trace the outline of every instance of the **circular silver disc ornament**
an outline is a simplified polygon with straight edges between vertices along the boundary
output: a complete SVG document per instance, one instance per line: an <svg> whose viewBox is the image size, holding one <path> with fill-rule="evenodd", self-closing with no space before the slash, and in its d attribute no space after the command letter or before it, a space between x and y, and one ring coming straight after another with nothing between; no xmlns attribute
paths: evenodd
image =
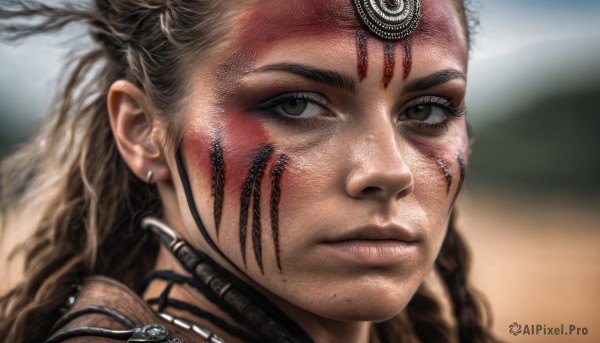
<svg viewBox="0 0 600 343"><path fill-rule="evenodd" d="M420 5L419 0L354 0L355 6L360 16L369 29L376 35L385 39L395 40L404 38L412 33L417 26L420 16Z"/></svg>

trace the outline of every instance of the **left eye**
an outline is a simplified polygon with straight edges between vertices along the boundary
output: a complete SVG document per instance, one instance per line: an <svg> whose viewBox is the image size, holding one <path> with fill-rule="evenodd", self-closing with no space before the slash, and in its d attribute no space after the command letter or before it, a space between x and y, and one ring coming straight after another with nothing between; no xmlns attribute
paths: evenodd
<svg viewBox="0 0 600 343"><path fill-rule="evenodd" d="M400 117L400 120L410 120L423 122L429 124L439 124L446 121L446 116L445 109L438 105L428 104L419 105L408 108Z"/></svg>
<svg viewBox="0 0 600 343"><path fill-rule="evenodd" d="M301 100L292 99L284 102L279 105L278 108L284 113L291 116L300 116L307 109L308 105L309 105L307 101L303 100Z"/></svg>
<svg viewBox="0 0 600 343"><path fill-rule="evenodd" d="M272 109L280 115L285 116L298 118L299 117L309 117L321 114L323 111L322 107L308 100L300 99L287 99L282 101Z"/></svg>

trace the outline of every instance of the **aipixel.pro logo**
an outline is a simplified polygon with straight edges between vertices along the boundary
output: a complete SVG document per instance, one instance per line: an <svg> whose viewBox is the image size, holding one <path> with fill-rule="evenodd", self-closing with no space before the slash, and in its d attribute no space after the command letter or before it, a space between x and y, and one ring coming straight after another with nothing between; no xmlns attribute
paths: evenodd
<svg viewBox="0 0 600 343"><path fill-rule="evenodd" d="M560 326L550 326L543 324L521 324L517 322L514 322L509 325L509 333L515 336L521 335L542 336L587 336L589 332L588 327L581 327L571 324L570 325L560 324Z"/></svg>
<svg viewBox="0 0 600 343"><path fill-rule="evenodd" d="M522 326L516 322L513 323L509 325L509 333L515 336L519 335L522 331Z"/></svg>

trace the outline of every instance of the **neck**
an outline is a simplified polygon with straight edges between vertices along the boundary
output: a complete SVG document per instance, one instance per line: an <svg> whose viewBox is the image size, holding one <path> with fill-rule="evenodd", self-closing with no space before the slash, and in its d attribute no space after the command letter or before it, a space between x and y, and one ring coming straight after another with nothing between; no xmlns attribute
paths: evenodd
<svg viewBox="0 0 600 343"><path fill-rule="evenodd" d="M277 297L267 295L273 304L283 311L291 319L300 325L315 342L333 343L344 342L365 343L369 342L371 322L353 322L333 320L315 316ZM174 284L169 294L169 298L193 305L222 319L231 327L245 331L252 335L248 328L238 323L230 316L208 299L199 291L189 285L181 284ZM173 315L187 320L204 327L215 333L227 342L235 342L240 340L211 322L186 311L168 307L165 311ZM161 246L157 259L155 270L170 270L182 275L189 275L169 250ZM153 280L144 294L145 299L158 298L165 289L167 282L162 280Z"/></svg>
<svg viewBox="0 0 600 343"><path fill-rule="evenodd" d="M221 318L228 326L244 331L248 331L245 327L237 322L207 298L200 292L191 286L186 284L179 284L175 283L170 291L168 297L194 306L210 313L217 317ZM184 310L180 310L172 307L167 307L164 311L176 317L184 319L202 327L206 328L220 337L226 342L235 342L240 339L231 335L231 333L215 325L211 322L194 314ZM161 246L159 252L154 270L169 270L181 275L189 276L189 273L184 269L176 258L165 248ZM146 301L155 298L159 298L167 286L167 281L158 279L153 279L142 296ZM153 310L158 310L158 305L153 305Z"/></svg>

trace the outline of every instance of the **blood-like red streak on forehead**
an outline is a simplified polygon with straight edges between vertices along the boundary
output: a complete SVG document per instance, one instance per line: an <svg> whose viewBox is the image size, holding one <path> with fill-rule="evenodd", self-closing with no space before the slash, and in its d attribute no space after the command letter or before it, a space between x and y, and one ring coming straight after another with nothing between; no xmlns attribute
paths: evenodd
<svg viewBox="0 0 600 343"><path fill-rule="evenodd" d="M369 39L378 39L366 27L356 12L352 0L263 0L248 5L237 19L232 30L235 34L232 42L233 50L220 70L221 78L230 88L240 74L248 70L256 59L271 46L278 41L313 36L321 38L333 37L338 39L343 35L348 35L348 38L356 40L358 52L358 76L360 80L366 78L367 66L367 57L366 44ZM407 39L395 42L402 51L403 78L407 79L412 67L412 50L416 46L429 46L433 43L442 45L463 55L466 62L467 50L462 38L463 34L459 25L454 25L459 12L450 1L421 0L421 19L416 29ZM366 30L365 50L357 32ZM384 72L391 81L390 64L388 59L387 67Z"/></svg>
<svg viewBox="0 0 600 343"><path fill-rule="evenodd" d="M384 42L384 61L383 82L384 88L387 88L393 78L395 66L395 49L393 44L389 42Z"/></svg>
<svg viewBox="0 0 600 343"><path fill-rule="evenodd" d="M357 42L357 68L359 77L359 81L363 81L367 76L368 64L368 55L367 38L366 33L362 30L358 30L356 34Z"/></svg>
<svg viewBox="0 0 600 343"><path fill-rule="evenodd" d="M406 80L408 77L412 68L411 42L409 37L403 43L402 45L404 54L403 55L403 80Z"/></svg>

